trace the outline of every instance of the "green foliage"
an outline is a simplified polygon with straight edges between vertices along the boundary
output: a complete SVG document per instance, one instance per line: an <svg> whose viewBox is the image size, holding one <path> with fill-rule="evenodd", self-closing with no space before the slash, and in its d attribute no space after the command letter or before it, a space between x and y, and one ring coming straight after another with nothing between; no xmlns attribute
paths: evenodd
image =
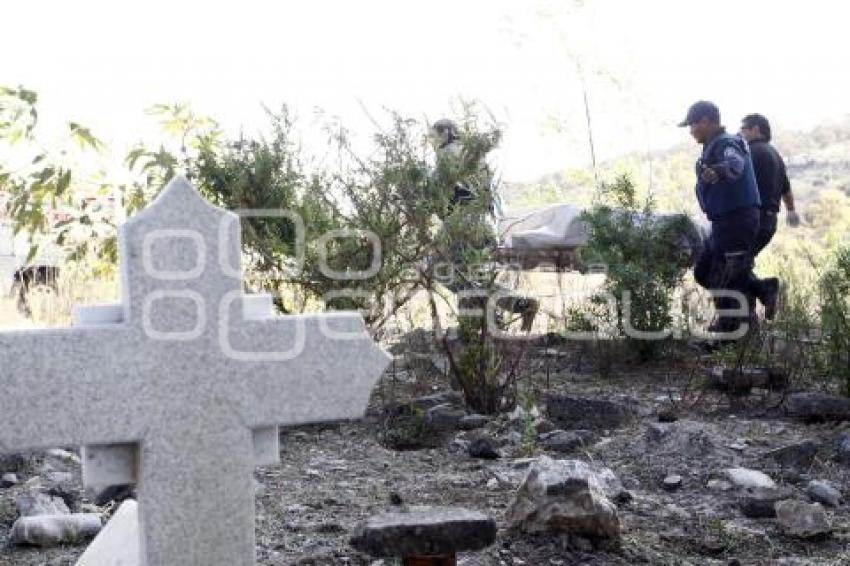
<svg viewBox="0 0 850 566"><path fill-rule="evenodd" d="M62 148L51 150L45 148L38 136L37 94L22 87L15 89L0 86L0 147L5 146L11 156L13 145L20 162L10 166L11 160L0 164L0 186L10 193L5 210L13 220L15 233L24 232L29 235L31 244L27 259L28 263L36 258L43 236L55 228L61 228L55 235L56 242L72 252L82 243L88 241L99 225L88 212L82 210L88 201L80 198L76 190L77 179L67 164L66 151ZM71 121L67 124L69 136L80 148L99 151L103 144L87 129ZM49 212L62 208L78 212L72 220L66 220L54 227ZM71 223L78 227L73 237L69 237Z"/></svg>
<svg viewBox="0 0 850 566"><path fill-rule="evenodd" d="M587 264L603 264L607 275L605 288L618 302L616 328L645 360L658 353L661 340L633 336L634 331L662 334L672 326L672 298L690 264L689 259L678 252L675 244L693 228L691 222L684 216L661 217L656 215L653 201L648 198L641 203L638 199L635 187L629 175L622 175L613 183L602 183L599 202L582 216L588 227L588 243L581 257Z"/></svg>
<svg viewBox="0 0 850 566"><path fill-rule="evenodd" d="M842 382L846 394L850 396L850 247L843 247L835 253L832 263L820 278L820 292L821 300L820 313L823 344L827 373Z"/></svg>

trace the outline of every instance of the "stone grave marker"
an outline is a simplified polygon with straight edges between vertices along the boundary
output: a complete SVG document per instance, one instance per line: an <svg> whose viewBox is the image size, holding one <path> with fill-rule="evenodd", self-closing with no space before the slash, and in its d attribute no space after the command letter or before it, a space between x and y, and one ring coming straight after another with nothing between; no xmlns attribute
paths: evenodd
<svg viewBox="0 0 850 566"><path fill-rule="evenodd" d="M96 487L137 482L139 499L139 563L151 566L200 565L238 566L255 564L253 466L278 462L278 426L362 417L371 389L390 359L369 337L361 316L355 313L273 316L271 298L246 296L242 292L239 216L208 204L184 178L174 179L153 203L119 228L119 245L122 303L77 309L73 328L0 332L0 452L83 444L84 483Z"/></svg>

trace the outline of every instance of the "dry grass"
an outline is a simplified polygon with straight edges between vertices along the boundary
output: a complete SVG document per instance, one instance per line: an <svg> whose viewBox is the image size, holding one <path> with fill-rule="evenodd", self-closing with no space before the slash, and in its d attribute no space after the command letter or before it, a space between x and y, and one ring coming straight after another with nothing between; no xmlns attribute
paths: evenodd
<svg viewBox="0 0 850 566"><path fill-rule="evenodd" d="M66 268L60 274L55 286L39 286L26 294L26 309L22 309L17 297L8 297L0 298L0 328L59 327L71 325L74 305L115 302L118 296L116 283L113 277L93 279L84 272Z"/></svg>

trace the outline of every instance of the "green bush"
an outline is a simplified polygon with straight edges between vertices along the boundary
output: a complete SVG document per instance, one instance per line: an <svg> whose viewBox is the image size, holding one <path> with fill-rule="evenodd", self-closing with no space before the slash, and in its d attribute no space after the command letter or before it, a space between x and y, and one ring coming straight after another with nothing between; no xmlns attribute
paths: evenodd
<svg viewBox="0 0 850 566"><path fill-rule="evenodd" d="M673 297L691 263L689 255L680 252L679 243L694 229L691 221L685 215L658 216L652 199L638 200L634 184L628 175L621 175L612 183L603 183L596 204L582 216L588 227L588 244L581 254L584 264L601 264L606 270L605 290L617 299L617 317L612 322L618 333L643 359L649 359L658 354L663 343L673 323L672 309ZM637 337L633 331L652 333L656 338Z"/></svg>
<svg viewBox="0 0 850 566"><path fill-rule="evenodd" d="M850 247L844 247L837 250L831 264L820 278L820 309L822 341L824 353L825 369L829 375L840 380L846 394L850 396Z"/></svg>

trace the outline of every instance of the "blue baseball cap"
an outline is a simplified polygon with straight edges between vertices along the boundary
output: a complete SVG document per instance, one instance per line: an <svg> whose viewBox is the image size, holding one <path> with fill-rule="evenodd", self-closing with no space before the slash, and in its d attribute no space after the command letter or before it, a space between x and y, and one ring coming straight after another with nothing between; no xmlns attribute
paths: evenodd
<svg viewBox="0 0 850 566"><path fill-rule="evenodd" d="M699 122L702 118L707 117L712 121L718 123L720 122L720 113L718 108L713 102L700 100L689 107L685 120L679 123L678 126L681 127L689 126L694 123Z"/></svg>

